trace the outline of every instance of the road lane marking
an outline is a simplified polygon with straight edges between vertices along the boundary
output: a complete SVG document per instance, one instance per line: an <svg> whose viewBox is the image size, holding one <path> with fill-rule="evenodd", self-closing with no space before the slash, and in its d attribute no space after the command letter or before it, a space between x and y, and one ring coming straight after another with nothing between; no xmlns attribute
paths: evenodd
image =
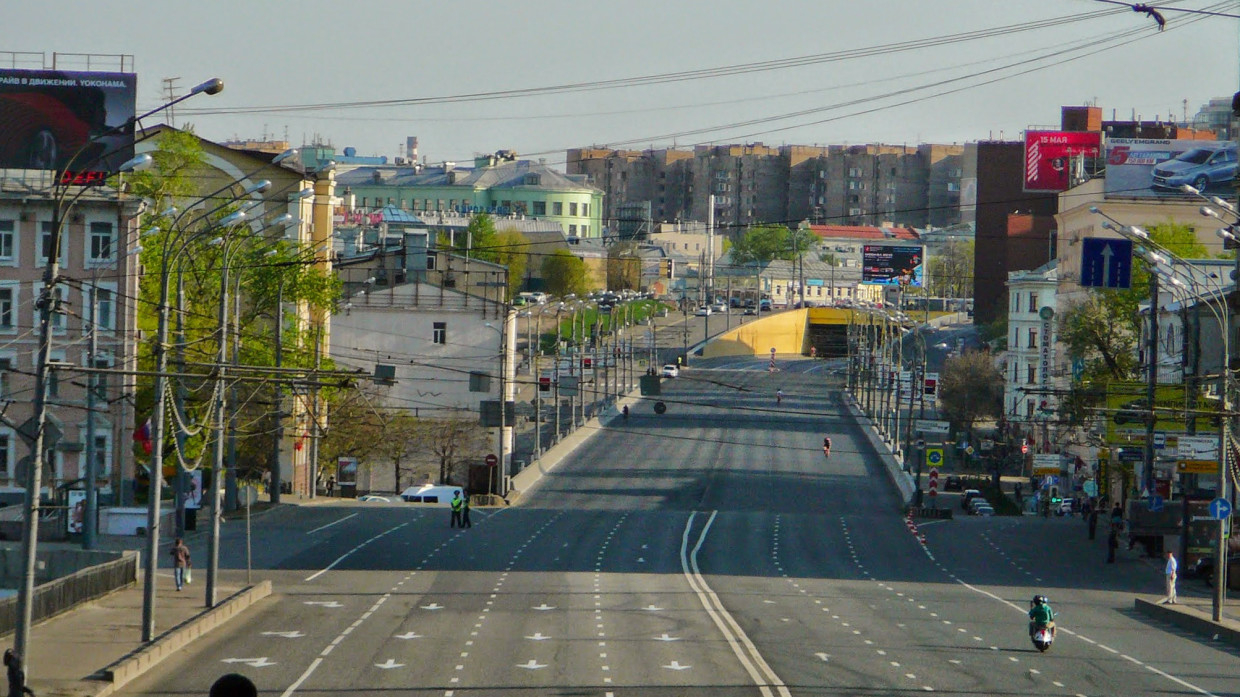
<svg viewBox="0 0 1240 697"><path fill-rule="evenodd" d="M355 513L308 531L304 534L312 534L358 516L360 513Z"/></svg>
<svg viewBox="0 0 1240 697"><path fill-rule="evenodd" d="M288 688L282 693L282 697L291 697L302 684L304 683L323 661L323 657L316 657L298 679Z"/></svg>
<svg viewBox="0 0 1240 697"><path fill-rule="evenodd" d="M325 568L304 579L304 582L310 582L333 568L350 556L371 543L410 524L409 522L405 522L376 535L361 543L339 557Z"/></svg>

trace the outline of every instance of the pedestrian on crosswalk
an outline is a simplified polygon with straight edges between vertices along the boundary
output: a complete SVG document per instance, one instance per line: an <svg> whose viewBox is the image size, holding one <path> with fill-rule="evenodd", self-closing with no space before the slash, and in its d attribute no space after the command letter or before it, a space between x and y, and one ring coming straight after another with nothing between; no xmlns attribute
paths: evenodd
<svg viewBox="0 0 1240 697"><path fill-rule="evenodd" d="M462 515L464 504L464 500L462 499L461 490L458 489L454 491L453 497L450 501L451 513L450 528L460 527L464 527Z"/></svg>

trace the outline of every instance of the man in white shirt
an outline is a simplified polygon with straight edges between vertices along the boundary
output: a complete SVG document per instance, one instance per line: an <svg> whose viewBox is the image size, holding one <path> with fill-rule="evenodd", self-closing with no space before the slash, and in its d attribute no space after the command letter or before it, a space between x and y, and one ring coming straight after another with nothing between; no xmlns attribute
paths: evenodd
<svg viewBox="0 0 1240 697"><path fill-rule="evenodd" d="M1167 554L1167 561L1165 569L1167 596L1166 603L1171 604L1177 604L1176 585L1178 566L1174 553L1169 551Z"/></svg>

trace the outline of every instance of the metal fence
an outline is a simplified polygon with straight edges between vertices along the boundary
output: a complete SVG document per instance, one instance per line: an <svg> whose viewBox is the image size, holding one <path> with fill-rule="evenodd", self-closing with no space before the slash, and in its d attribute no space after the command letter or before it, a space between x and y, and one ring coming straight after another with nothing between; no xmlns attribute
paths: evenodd
<svg viewBox="0 0 1240 697"><path fill-rule="evenodd" d="M121 558L93 566L75 573L37 586L32 603L32 620L37 623L67 611L78 605L103 596L111 592L136 583L139 557L138 552L125 552ZM18 622L18 596L13 596L0 601L0 637L14 632Z"/></svg>

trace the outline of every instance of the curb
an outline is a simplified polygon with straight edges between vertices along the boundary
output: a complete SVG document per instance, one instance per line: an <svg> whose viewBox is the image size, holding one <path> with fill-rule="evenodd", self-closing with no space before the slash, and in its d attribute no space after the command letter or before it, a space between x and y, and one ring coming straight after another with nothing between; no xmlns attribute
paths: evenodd
<svg viewBox="0 0 1240 697"><path fill-rule="evenodd" d="M258 584L242 589L214 607L206 610L159 636L149 644L101 670L98 674L104 686L94 693L94 697L106 697L152 668L170 655L246 610L255 603L271 594L272 588L270 580L264 580Z"/></svg>
<svg viewBox="0 0 1240 697"><path fill-rule="evenodd" d="M1240 629L1213 621L1212 617L1191 607L1178 604L1173 608L1136 597L1134 607L1136 611L1154 619L1170 623L1178 627L1240 648Z"/></svg>

